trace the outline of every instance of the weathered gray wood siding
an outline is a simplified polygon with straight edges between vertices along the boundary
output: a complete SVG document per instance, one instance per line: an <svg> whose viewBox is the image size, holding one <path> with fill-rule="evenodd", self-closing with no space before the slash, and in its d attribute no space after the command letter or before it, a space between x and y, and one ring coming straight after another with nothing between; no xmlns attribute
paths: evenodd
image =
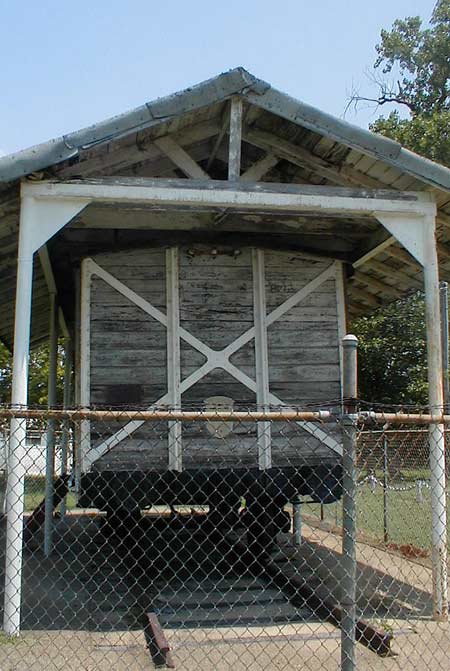
<svg viewBox="0 0 450 671"><path fill-rule="evenodd" d="M150 405L167 392L166 329L102 280L94 276L91 291L91 403L97 405ZM337 314L335 282L332 278L323 284L268 328L269 373L270 391L287 404L325 403L340 396ZM180 325L214 350L221 350L254 325L252 249L240 249L238 254L222 249L214 256L211 247L196 247L194 256L188 248L179 249L180 309ZM230 465L257 465L257 445L256 426L250 423L234 424L232 432L224 438L214 437L203 423L184 423L182 433L183 467L213 468ZM94 259L99 265L162 311L166 312L165 250L146 249L98 255ZM166 469L168 464L167 423L150 423L141 427L98 460L93 467L103 469ZM268 314L327 268L331 261L289 252L265 251L266 295ZM338 457L313 436L294 424L272 424L272 453L274 466L335 461ZM205 408L205 400L212 396L225 396L233 399L235 407L255 406L256 394L224 370L216 368L182 395L183 407ZM231 356L230 362L255 381L255 347L253 339ZM181 381L205 362L205 356L181 340ZM92 444L96 445L121 427L118 423L92 426Z"/></svg>

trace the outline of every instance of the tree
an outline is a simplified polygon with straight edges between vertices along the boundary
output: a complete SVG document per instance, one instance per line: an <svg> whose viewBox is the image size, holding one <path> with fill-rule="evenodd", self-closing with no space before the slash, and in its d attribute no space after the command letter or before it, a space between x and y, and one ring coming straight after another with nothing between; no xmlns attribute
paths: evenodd
<svg viewBox="0 0 450 671"><path fill-rule="evenodd" d="M375 71L382 74L376 79L380 92L375 100L379 107L393 102L399 108L407 111L408 117L403 119L397 108L386 117L382 116L370 126L371 130L380 133L398 141L405 146L434 160L450 166L450 0L438 0L432 14L429 27L423 28L420 17L410 17L395 21L390 31L382 29L380 43L376 45L377 58L374 64Z"/></svg>
<svg viewBox="0 0 450 671"><path fill-rule="evenodd" d="M410 297L396 301L389 305L380 309L373 315L356 320L352 326L359 339L359 394L362 399L371 403L424 405L427 401L427 377L426 354L425 309L422 293L417 293Z"/></svg>
<svg viewBox="0 0 450 671"><path fill-rule="evenodd" d="M373 66L378 75L376 80L379 90L378 97L370 99L380 106L394 103L398 107L386 117L382 116L370 126L371 130L392 138L413 151L449 166L450 160L450 0L439 0L436 4L428 27L423 28L420 17L411 17L395 21L391 30L381 30L381 42L376 47L377 57ZM426 404L427 400L426 365L426 346L424 320L424 303L422 294L418 293L377 311L373 316L356 320L351 328L360 338L360 396L371 402ZM401 113L401 109L408 111L405 119Z"/></svg>
<svg viewBox="0 0 450 671"><path fill-rule="evenodd" d="M49 361L49 351L47 343L32 350L30 354L29 371L29 405L34 406L43 406L47 405L47 396ZM10 403L11 393L12 369L12 356L4 344L0 343L0 404L6 404ZM60 345L58 349L57 387L57 403L61 405L63 397L64 361L64 348Z"/></svg>

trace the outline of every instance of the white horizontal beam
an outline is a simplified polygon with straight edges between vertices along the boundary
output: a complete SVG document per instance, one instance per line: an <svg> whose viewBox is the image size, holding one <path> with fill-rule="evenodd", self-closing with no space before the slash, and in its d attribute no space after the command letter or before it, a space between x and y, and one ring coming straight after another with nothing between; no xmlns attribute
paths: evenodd
<svg viewBox="0 0 450 671"><path fill-rule="evenodd" d="M22 184L23 194L41 200L72 200L80 199L105 202L126 203L144 203L152 205L174 205L190 207L253 209L279 211L349 213L401 213L428 216L436 216L436 207L431 194L416 192L372 191L365 189L348 189L341 187L315 187L267 183L245 184L211 180L172 180L137 178L106 178L61 183L50 181Z"/></svg>

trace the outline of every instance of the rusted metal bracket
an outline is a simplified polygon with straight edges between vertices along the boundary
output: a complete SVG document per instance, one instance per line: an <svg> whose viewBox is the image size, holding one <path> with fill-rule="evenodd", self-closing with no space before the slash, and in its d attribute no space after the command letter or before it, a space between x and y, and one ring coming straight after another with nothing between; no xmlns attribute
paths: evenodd
<svg viewBox="0 0 450 671"><path fill-rule="evenodd" d="M153 612L148 612L146 616L148 620L148 624L145 629L145 634L147 642L147 646L150 652L155 667L175 668L175 664L170 651L170 647L158 619L157 615Z"/></svg>

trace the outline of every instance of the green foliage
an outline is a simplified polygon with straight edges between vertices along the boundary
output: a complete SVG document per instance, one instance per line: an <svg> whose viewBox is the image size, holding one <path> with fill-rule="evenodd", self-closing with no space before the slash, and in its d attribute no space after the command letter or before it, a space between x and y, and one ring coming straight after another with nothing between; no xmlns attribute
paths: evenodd
<svg viewBox="0 0 450 671"><path fill-rule="evenodd" d="M434 112L430 115L419 115L410 119L401 119L398 111L392 111L387 118L381 117L371 124L370 129L374 131L397 141L404 146L421 155L445 165L450 165L450 111Z"/></svg>
<svg viewBox="0 0 450 671"><path fill-rule="evenodd" d="M381 68L383 75L398 76L394 85L385 79L380 102L395 102L407 106L413 116L420 115L431 115L435 112L449 109L450 60L449 55L450 33L450 0L438 0L430 20L430 27L423 29L421 20L418 16L395 20L390 31L381 30L381 42L375 47L378 55L374 65L375 69Z"/></svg>
<svg viewBox="0 0 450 671"><path fill-rule="evenodd" d="M427 403L427 378L426 355L425 310L423 294L417 293L407 298L396 301L390 305L377 311L373 316L356 319L352 326L352 330L359 339L359 394L362 399L372 402L391 404L408 404L421 405Z"/></svg>
<svg viewBox="0 0 450 671"><path fill-rule="evenodd" d="M381 90L377 102L381 105L388 103L395 103L399 106L406 106L410 114L409 118L402 118L397 109L386 117L382 116L370 126L371 130L392 138L408 148L422 155L446 165L450 164L450 0L438 0L430 21L430 27L423 29L420 17L411 17L395 21L390 31L381 30L381 42L375 47L378 55L374 65L375 69L381 68L382 78L379 84Z"/></svg>
<svg viewBox="0 0 450 671"><path fill-rule="evenodd" d="M48 345L44 344L31 351L29 365L29 405L36 406L36 405L43 406L47 405L47 394L49 363L49 354ZM0 403L5 404L10 403L11 393L12 369L12 356L4 345L0 342ZM64 361L64 348L60 345L58 349L57 390L57 403L61 405L63 397Z"/></svg>
<svg viewBox="0 0 450 671"><path fill-rule="evenodd" d="M373 67L382 72L378 104L392 103L409 108L409 118L402 118L398 110L376 120L370 129L389 137L421 155L450 166L450 0L438 0L428 27L424 29L419 16L396 20L390 30L381 30L381 42L376 47L378 56ZM360 339L360 397L371 402L395 404L427 404L426 348L424 302L420 293L378 310L373 316L357 319L352 329Z"/></svg>

